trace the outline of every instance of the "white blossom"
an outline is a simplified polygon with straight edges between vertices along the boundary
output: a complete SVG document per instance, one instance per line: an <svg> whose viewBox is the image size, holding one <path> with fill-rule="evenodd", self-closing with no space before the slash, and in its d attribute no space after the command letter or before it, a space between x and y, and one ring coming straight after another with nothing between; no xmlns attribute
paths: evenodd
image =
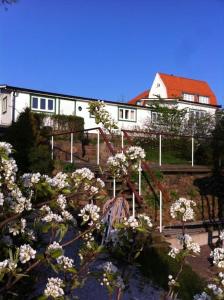
<svg viewBox="0 0 224 300"><path fill-rule="evenodd" d="M174 286L176 283L175 278L174 280L172 275L168 275L168 280L169 278L168 285L170 286Z"/></svg>
<svg viewBox="0 0 224 300"><path fill-rule="evenodd" d="M48 282L44 291L44 295L47 297L52 297L54 298L63 297L64 293L64 290L62 289L63 285L63 281L60 278L56 277L57 278L50 277L52 278L48 278Z"/></svg>
<svg viewBox="0 0 224 300"><path fill-rule="evenodd" d="M84 222L90 221L90 222L87 224L92 225L91 220L92 221L96 222L99 218L100 216L99 214L100 208L97 206L93 204L88 204L82 209L81 210L79 216L81 216Z"/></svg>
<svg viewBox="0 0 224 300"><path fill-rule="evenodd" d="M65 270L69 268L72 268L73 266L74 260L62 255L63 256L59 256L57 259L57 263L63 267L64 270L65 268Z"/></svg>
<svg viewBox="0 0 224 300"><path fill-rule="evenodd" d="M194 296L193 300L211 300L211 297L205 292L200 293L202 294L198 294L194 295Z"/></svg>
<svg viewBox="0 0 224 300"><path fill-rule="evenodd" d="M127 219L128 218L124 218L124 225L133 229L136 229L139 225L139 224L136 218L132 216L131 216Z"/></svg>
<svg viewBox="0 0 224 300"><path fill-rule="evenodd" d="M64 195L60 194L59 196L58 194L57 203L62 210L64 210L66 208L67 204L66 197Z"/></svg>
<svg viewBox="0 0 224 300"><path fill-rule="evenodd" d="M208 286L208 290L209 289L212 291L215 296L221 296L223 294L223 290L220 288L215 284L208 284L207 288Z"/></svg>
<svg viewBox="0 0 224 300"><path fill-rule="evenodd" d="M36 254L36 250L35 250L28 244L23 244L25 245L21 245L19 251L19 258L22 264L23 264L31 260L32 259L34 259Z"/></svg>
<svg viewBox="0 0 224 300"><path fill-rule="evenodd" d="M57 249L62 250L62 247L58 242L54 241L53 243L48 246L48 250L50 251L55 250L59 250Z"/></svg>
<svg viewBox="0 0 224 300"><path fill-rule="evenodd" d="M146 216L148 215L142 214L138 214L137 219L138 217L138 220L146 223L148 227L152 227L153 226L151 221L150 217Z"/></svg>
<svg viewBox="0 0 224 300"><path fill-rule="evenodd" d="M219 267L220 268L224 268L224 248L216 248L212 251L211 252L210 257L214 258L213 259L213 263Z"/></svg>
<svg viewBox="0 0 224 300"><path fill-rule="evenodd" d="M170 257L175 258L176 258L176 257L180 252L180 250L174 247L173 249L172 247L168 254Z"/></svg>
<svg viewBox="0 0 224 300"><path fill-rule="evenodd" d="M193 200L189 200L184 198L180 198L174 202L171 206L170 209L170 213L172 218L176 218L180 216L182 221L187 222L185 221L192 220L193 220L194 216L194 212L192 208L192 206L195 206L196 204Z"/></svg>

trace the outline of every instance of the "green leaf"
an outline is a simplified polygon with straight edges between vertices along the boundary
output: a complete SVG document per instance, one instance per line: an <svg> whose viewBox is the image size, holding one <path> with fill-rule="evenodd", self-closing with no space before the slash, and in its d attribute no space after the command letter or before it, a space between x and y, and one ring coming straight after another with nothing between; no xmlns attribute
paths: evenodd
<svg viewBox="0 0 224 300"><path fill-rule="evenodd" d="M51 224L44 224L42 227L42 231L43 233L47 233L51 227Z"/></svg>
<svg viewBox="0 0 224 300"><path fill-rule="evenodd" d="M55 250L50 252L51 256L52 257L56 259L57 258L62 255L62 251L63 253L62 249L57 249Z"/></svg>

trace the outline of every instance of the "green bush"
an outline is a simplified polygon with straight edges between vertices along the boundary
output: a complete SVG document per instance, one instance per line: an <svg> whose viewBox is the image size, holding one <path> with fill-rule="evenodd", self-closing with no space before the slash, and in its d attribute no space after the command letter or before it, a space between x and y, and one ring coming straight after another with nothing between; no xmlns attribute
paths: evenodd
<svg viewBox="0 0 224 300"><path fill-rule="evenodd" d="M21 173L32 172L51 173L53 167L50 154L50 150L49 131L45 128L41 128L41 120L38 115L31 112L28 107L25 111L20 114L17 121L13 123L6 131L3 140L8 142L12 145L15 150L14 157L17 162L18 168Z"/></svg>
<svg viewBox="0 0 224 300"><path fill-rule="evenodd" d="M44 127L45 119L49 117L52 121L51 126L52 126L52 130L53 132L58 131L56 132L76 131L82 131L79 133L74 135L74 139L81 140L84 138L84 131L83 133L84 127L84 120L82 117L70 115L58 115L54 114L49 116L50 115L42 113L40 114L35 114L40 121L41 125L41 127ZM57 138L63 138L66 136L59 136Z"/></svg>

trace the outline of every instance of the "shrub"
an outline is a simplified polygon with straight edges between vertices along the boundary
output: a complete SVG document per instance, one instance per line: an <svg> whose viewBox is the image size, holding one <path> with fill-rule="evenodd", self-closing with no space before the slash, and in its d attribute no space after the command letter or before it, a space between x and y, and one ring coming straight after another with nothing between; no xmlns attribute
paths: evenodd
<svg viewBox="0 0 224 300"><path fill-rule="evenodd" d="M7 130L3 138L6 141L12 144L12 145L15 150L15 157L20 172L25 173L23 172L37 171L46 173L50 173L52 170L52 163L50 155L50 144L48 134L50 129L42 128L41 130L41 121L38 115L31 112L28 107L24 112L20 114L18 120L11 125Z"/></svg>

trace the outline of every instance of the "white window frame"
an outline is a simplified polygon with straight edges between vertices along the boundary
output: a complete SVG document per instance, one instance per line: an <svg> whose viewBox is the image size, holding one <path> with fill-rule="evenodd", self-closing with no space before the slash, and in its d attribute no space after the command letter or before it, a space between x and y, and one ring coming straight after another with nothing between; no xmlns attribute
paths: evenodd
<svg viewBox="0 0 224 300"><path fill-rule="evenodd" d="M192 119L193 116L193 119L199 119L206 116L207 112L205 110L201 110L191 109L189 112L189 120Z"/></svg>
<svg viewBox="0 0 224 300"><path fill-rule="evenodd" d="M136 122L137 120L137 110L133 108L122 107L118 107L118 120L121 121ZM134 118L131 118L131 112L134 112ZM123 116L121 118L120 114L121 110L123 112ZM126 115L127 113L127 117L126 119Z"/></svg>
<svg viewBox="0 0 224 300"><path fill-rule="evenodd" d="M193 94L183 93L183 100L190 101L190 102L194 102L195 98L195 95Z"/></svg>
<svg viewBox="0 0 224 300"><path fill-rule="evenodd" d="M209 97L207 96L199 96L199 103L205 104L209 104Z"/></svg>
<svg viewBox="0 0 224 300"><path fill-rule="evenodd" d="M43 112L54 113L55 111L55 98L48 97L44 96L40 96L32 95L31 98L31 110L34 111L39 111ZM52 110L48 109L48 105L49 101L53 101L53 106ZM42 109L41 106L41 99L45 99L45 109ZM38 102L37 104L37 108L34 108L33 105L33 99L36 98Z"/></svg>
<svg viewBox="0 0 224 300"><path fill-rule="evenodd" d="M6 95L2 100L2 114L8 113L7 112L7 105L8 99Z"/></svg>

